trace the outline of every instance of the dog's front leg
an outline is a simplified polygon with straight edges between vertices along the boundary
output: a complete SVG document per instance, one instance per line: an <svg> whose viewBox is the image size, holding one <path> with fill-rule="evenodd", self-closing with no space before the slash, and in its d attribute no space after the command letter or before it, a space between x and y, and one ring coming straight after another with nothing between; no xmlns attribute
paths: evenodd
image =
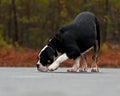
<svg viewBox="0 0 120 96"><path fill-rule="evenodd" d="M57 69L60 65L60 64L68 59L69 59L67 55L66 54L65 52L64 54L58 57L56 61L53 62L53 64L51 64L48 68L49 71L53 71Z"/></svg>

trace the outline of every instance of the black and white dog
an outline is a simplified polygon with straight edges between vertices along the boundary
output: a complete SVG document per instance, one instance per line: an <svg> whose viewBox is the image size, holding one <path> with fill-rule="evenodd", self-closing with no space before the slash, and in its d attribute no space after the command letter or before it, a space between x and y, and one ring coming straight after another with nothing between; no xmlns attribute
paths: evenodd
<svg viewBox="0 0 120 96"><path fill-rule="evenodd" d="M53 71L57 69L60 65L63 62L68 59L73 59L74 61L73 67L68 69L69 72L76 72L79 68L80 57L82 57L83 61L84 61L81 68L81 71L87 71L87 64L86 57L85 53L89 51L92 48L94 48L94 53L92 57L93 63L92 61L91 71L94 72L98 72L98 69L96 61L97 57L97 54L100 48L100 36L99 25L98 21L95 16L95 15L89 12L83 12L79 14L78 14L72 23L61 28L59 31L49 42L41 51L38 56L37 69L40 71Z"/></svg>

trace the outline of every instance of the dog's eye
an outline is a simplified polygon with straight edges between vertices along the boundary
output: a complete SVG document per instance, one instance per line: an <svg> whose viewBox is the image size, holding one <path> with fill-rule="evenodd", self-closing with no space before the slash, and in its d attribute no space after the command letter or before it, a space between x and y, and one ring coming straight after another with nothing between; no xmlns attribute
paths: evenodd
<svg viewBox="0 0 120 96"><path fill-rule="evenodd" d="M48 64L51 64L51 60L47 60Z"/></svg>
<svg viewBox="0 0 120 96"><path fill-rule="evenodd" d="M49 63L51 63L51 60L46 61Z"/></svg>

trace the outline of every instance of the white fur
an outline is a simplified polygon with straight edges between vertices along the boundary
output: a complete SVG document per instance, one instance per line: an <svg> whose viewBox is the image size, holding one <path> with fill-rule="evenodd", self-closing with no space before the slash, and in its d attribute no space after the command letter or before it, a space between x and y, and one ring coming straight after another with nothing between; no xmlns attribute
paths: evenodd
<svg viewBox="0 0 120 96"><path fill-rule="evenodd" d="M38 70L40 71L44 71L42 72L47 71L48 71L48 68L47 67L42 65L40 62L40 61L39 59L37 63L39 66ZM40 52L38 55L38 57L39 57L42 51L45 50L46 46L47 48L48 46L47 44Z"/></svg>
<svg viewBox="0 0 120 96"><path fill-rule="evenodd" d="M58 56L57 57L54 57L54 62L46 69L46 68L44 68L44 66L40 63L40 61L38 60L37 64L39 64L40 65L40 68L42 71L47 71L47 69L50 71L53 71L56 70L58 68L62 62L66 61L68 59L70 58L66 55L66 53L63 54L61 55L61 53L57 52L58 53ZM73 70L74 69L74 71L77 71L77 69L79 68L79 61L80 61L80 57L76 58L74 62L73 67L68 70ZM84 52L80 54L83 55L92 49L93 47L90 48ZM40 53L39 53L39 57L42 51L45 50L46 47L48 47L48 45L47 45L40 51ZM61 55L61 56L60 55Z"/></svg>
<svg viewBox="0 0 120 96"><path fill-rule="evenodd" d="M37 64L39 64L39 68L38 69L39 71L47 71L48 69L47 66L44 66L40 63L40 60L38 60ZM54 57L54 62L61 55L61 53L57 52L58 53L58 56L57 57ZM43 50L44 51L49 46L47 45L40 52L40 53L39 53L38 58ZM56 67L60 65L56 65ZM57 61L58 63L60 60ZM55 63L54 63L55 64ZM54 66L55 66L55 65Z"/></svg>
<svg viewBox="0 0 120 96"><path fill-rule="evenodd" d="M74 65L72 66L79 67L80 57L80 56L76 58L74 62Z"/></svg>
<svg viewBox="0 0 120 96"><path fill-rule="evenodd" d="M81 56L83 60L83 64L81 66L81 70L79 71L83 72L87 72L87 68L88 70L87 65L86 55L85 54L81 54Z"/></svg>
<svg viewBox="0 0 120 96"><path fill-rule="evenodd" d="M56 58L54 55L54 62L61 54L61 53L57 51L58 56Z"/></svg>
<svg viewBox="0 0 120 96"><path fill-rule="evenodd" d="M47 67L42 65L40 62L40 60L38 60L37 64L39 64L39 66L38 70L44 72L48 71L48 68Z"/></svg>
<svg viewBox="0 0 120 96"><path fill-rule="evenodd" d="M57 60L55 57L56 60L52 63L54 64L51 64L48 68L48 70L53 71L57 69L60 65L60 64L70 58L65 54L67 53L64 53L64 54L58 57L57 56ZM75 60L72 68L76 68L76 71L78 67L79 69L79 65L80 57L79 57L76 59ZM94 47L92 47L90 48L84 52L80 54L82 54L82 55L86 53L92 49ZM60 55L60 54L59 53L59 55Z"/></svg>
<svg viewBox="0 0 120 96"><path fill-rule="evenodd" d="M69 59L67 55L64 53L64 54L60 56L56 59L57 60L52 63L54 64L52 64L47 68L51 71L53 71L57 69L60 65L60 64L68 59Z"/></svg>
<svg viewBox="0 0 120 96"><path fill-rule="evenodd" d="M78 68L79 70L80 63L79 65L80 61L80 56L76 58L74 62L72 67L67 70L69 72L77 72Z"/></svg>
<svg viewBox="0 0 120 96"><path fill-rule="evenodd" d="M39 55L40 57L41 52L45 50L46 46L47 47L49 46L47 45L40 51Z"/></svg>

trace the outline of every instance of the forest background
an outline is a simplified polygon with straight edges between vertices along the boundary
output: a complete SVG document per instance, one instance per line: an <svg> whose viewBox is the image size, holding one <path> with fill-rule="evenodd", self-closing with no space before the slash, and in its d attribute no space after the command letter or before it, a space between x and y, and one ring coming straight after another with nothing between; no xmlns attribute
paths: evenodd
<svg viewBox="0 0 120 96"><path fill-rule="evenodd" d="M99 54L99 58L98 63L100 67L120 67L120 0L0 0L0 66L7 66L11 67L24 66L34 66L37 61L37 57L38 53L42 47L46 44L50 38L54 36L54 34L58 32L59 28L64 25L69 24L75 17L75 16L81 12L85 11L89 11L94 13L97 17L100 23L101 35L101 50ZM66 62L61 66L71 66L72 62L72 60ZM89 52L88 55L88 59L89 65L91 61L89 57L91 56L91 52Z"/></svg>

